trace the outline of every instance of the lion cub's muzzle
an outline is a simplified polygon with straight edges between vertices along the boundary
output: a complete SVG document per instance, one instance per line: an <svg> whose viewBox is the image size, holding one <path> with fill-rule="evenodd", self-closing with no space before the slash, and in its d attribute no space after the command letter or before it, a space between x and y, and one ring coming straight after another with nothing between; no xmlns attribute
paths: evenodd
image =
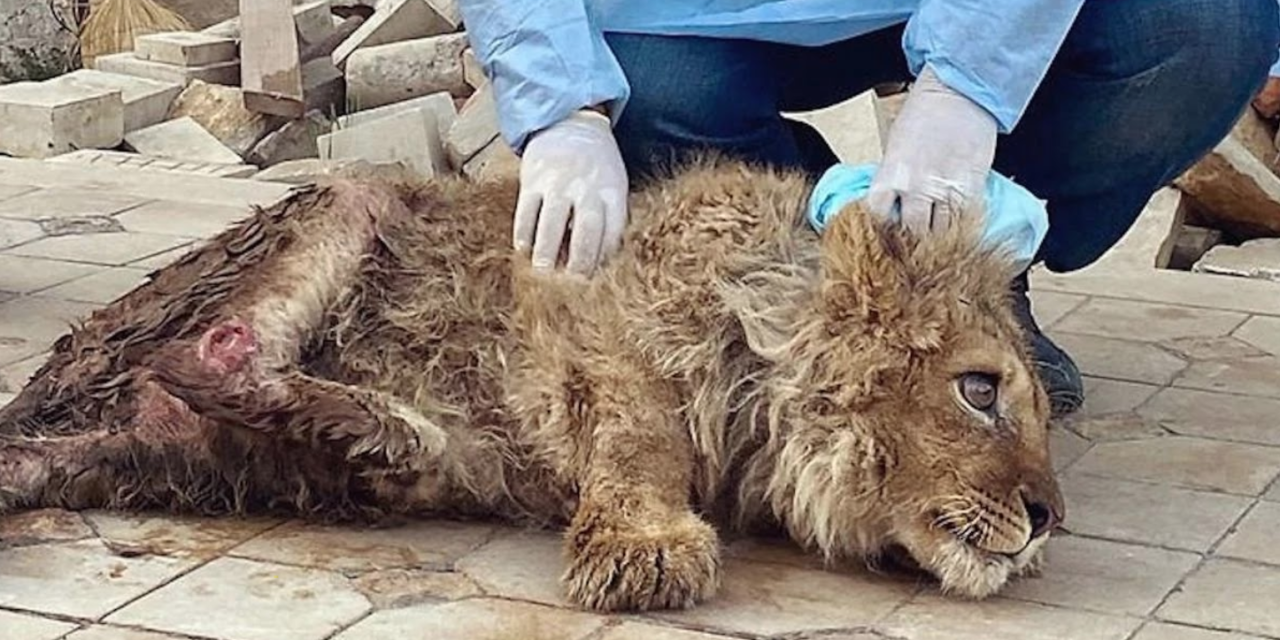
<svg viewBox="0 0 1280 640"><path fill-rule="evenodd" d="M984 490L973 490L958 504L953 502L950 509L935 520L939 526L963 542L987 553L1011 557L1017 556L1034 542L1045 537L1062 522L1064 514L1063 500L1055 482L1025 484L1006 497L1000 497Z"/></svg>

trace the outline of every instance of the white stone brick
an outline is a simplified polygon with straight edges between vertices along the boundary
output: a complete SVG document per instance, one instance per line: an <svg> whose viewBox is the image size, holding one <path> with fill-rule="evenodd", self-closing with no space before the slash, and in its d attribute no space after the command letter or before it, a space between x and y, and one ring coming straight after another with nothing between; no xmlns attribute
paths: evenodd
<svg viewBox="0 0 1280 640"><path fill-rule="evenodd" d="M327 114L342 110L346 101L346 85L344 75L332 62L329 57L322 57L303 63L301 70L305 105L307 110L320 110Z"/></svg>
<svg viewBox="0 0 1280 640"><path fill-rule="evenodd" d="M449 33L455 30L456 25L438 14L427 0L388 0L379 4L378 8L356 31L334 50L332 58L336 65L343 68L353 52L362 48Z"/></svg>
<svg viewBox="0 0 1280 640"><path fill-rule="evenodd" d="M177 83L185 85L192 80L199 80L210 83L235 86L240 82L240 64L238 60L195 67L184 67L136 58L131 51L98 57L94 66L99 70L150 79Z"/></svg>
<svg viewBox="0 0 1280 640"><path fill-rule="evenodd" d="M879 162L883 154L884 144L877 112L877 96L870 90L845 101L822 109L789 115L792 119L800 121L817 129L841 162L855 164Z"/></svg>
<svg viewBox="0 0 1280 640"><path fill-rule="evenodd" d="M136 170L159 171L188 175L228 178L247 178L259 172L256 166L242 163L236 164L184 162L166 158L160 158L133 153L107 150L82 150L50 158L47 162L67 163Z"/></svg>
<svg viewBox="0 0 1280 640"><path fill-rule="evenodd" d="M338 118L336 124L337 128L348 128L405 111L420 108L427 108L435 114L440 134L442 139L446 136L458 114L457 108L451 94L444 92L437 93L362 111L353 112Z"/></svg>
<svg viewBox="0 0 1280 640"><path fill-rule="evenodd" d="M471 48L467 48L464 52L462 61L464 81L474 89L478 89L488 81L482 66Z"/></svg>
<svg viewBox="0 0 1280 640"><path fill-rule="evenodd" d="M1244 242L1241 246L1221 245L1212 248L1195 264L1192 271L1235 276L1280 282L1280 238L1260 238Z"/></svg>
<svg viewBox="0 0 1280 640"><path fill-rule="evenodd" d="M320 136L328 134L333 125L320 111L311 111L304 118L287 122L284 126L263 138L248 154L248 159L257 166L266 168L286 161L309 158L318 158L319 152L317 140Z"/></svg>
<svg viewBox="0 0 1280 640"><path fill-rule="evenodd" d="M468 96L474 91L464 80L462 54L468 43L466 34L458 33L393 43L360 49L348 58L346 68L348 102L352 110L368 109L439 92L448 92L456 96Z"/></svg>
<svg viewBox="0 0 1280 640"><path fill-rule="evenodd" d="M226 146L242 157L258 142L279 124L278 119L250 111L246 108L241 90L236 87L193 81L177 98L172 105L168 117L174 119L189 115Z"/></svg>
<svg viewBox="0 0 1280 640"><path fill-rule="evenodd" d="M171 104L183 88L180 84L100 71L92 69L81 69L54 79L58 82L67 82L88 87L121 90L124 113L124 131L128 132L156 124L164 120Z"/></svg>
<svg viewBox="0 0 1280 640"><path fill-rule="evenodd" d="M490 85L485 85L466 102L446 135L445 145L449 160L452 166L460 169L500 134L496 109Z"/></svg>
<svg viewBox="0 0 1280 640"><path fill-rule="evenodd" d="M297 5L293 9L296 28L299 38L306 44L312 44L322 41L335 31L335 26L329 0L320 0Z"/></svg>
<svg viewBox="0 0 1280 640"><path fill-rule="evenodd" d="M124 108L120 90L89 87L70 83L24 82L0 86L0 153L21 157L44 158L79 149L113 147L120 143L124 130Z"/></svg>
<svg viewBox="0 0 1280 640"><path fill-rule="evenodd" d="M505 180L518 178L520 170L520 159L500 136L493 140L466 162L462 169L463 174L474 181Z"/></svg>
<svg viewBox="0 0 1280 640"><path fill-rule="evenodd" d="M236 164L241 162L241 158L227 147L190 117L182 117L130 133L125 136L126 145L139 153L157 157L209 163Z"/></svg>
<svg viewBox="0 0 1280 640"><path fill-rule="evenodd" d="M233 61L239 57L236 42L233 38L215 36L198 32L175 31L140 35L135 40L134 56L140 59L185 67L197 67Z"/></svg>
<svg viewBox="0 0 1280 640"><path fill-rule="evenodd" d="M405 111L349 128L339 130L318 139L318 143L321 159L360 159L375 163L402 161L423 178L431 178L449 170L434 113L426 107Z"/></svg>

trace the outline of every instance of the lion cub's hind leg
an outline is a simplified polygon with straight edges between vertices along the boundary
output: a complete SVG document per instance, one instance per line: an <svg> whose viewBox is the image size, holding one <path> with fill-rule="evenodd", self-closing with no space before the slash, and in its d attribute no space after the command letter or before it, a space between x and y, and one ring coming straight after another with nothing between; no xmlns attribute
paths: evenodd
<svg viewBox="0 0 1280 640"><path fill-rule="evenodd" d="M587 429L589 460L580 471L580 501L568 533L569 566L563 577L572 600L588 608L604 610L642 610L687 608L714 595L720 580L719 539L713 528L691 510L689 500L693 471L693 448L672 391L639 366L595 376L594 396Z"/></svg>
<svg viewBox="0 0 1280 640"><path fill-rule="evenodd" d="M380 392L306 374L303 359L309 347L323 340L330 312L358 286L364 263L377 247L379 232L412 215L395 190L381 185L338 182L328 185L293 229L289 243L284 243L250 275L244 276L217 316L198 337L165 345L144 363L167 391L210 419L331 451L372 471L407 471L443 447L444 432L401 402Z"/></svg>

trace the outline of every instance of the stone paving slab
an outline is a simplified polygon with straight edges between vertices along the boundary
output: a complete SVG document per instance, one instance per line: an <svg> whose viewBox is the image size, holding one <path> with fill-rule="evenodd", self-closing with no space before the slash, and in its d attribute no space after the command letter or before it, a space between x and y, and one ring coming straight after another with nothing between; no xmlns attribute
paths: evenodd
<svg viewBox="0 0 1280 640"><path fill-rule="evenodd" d="M371 604L343 576L331 572L272 564L234 558L220 558L151 593L107 618L107 622L226 640L319 640L359 619L371 609Z"/></svg>
<svg viewBox="0 0 1280 640"><path fill-rule="evenodd" d="M558 580L564 568L560 534L478 523L423 521L390 528L328 527L291 521L46 510L0 518L0 640L355 640L393 638L648 640L780 639L800 640L1280 640L1280 544L1280 337L1280 284L1190 273L1092 269L1066 276L1038 272L1032 277L1035 313L1085 370L1088 399L1080 414L1054 424L1049 441L1069 507L1063 533L1049 542L1044 575L1016 582L1001 596L979 603L939 595L933 581L895 571L877 575L861 566L829 566L785 541L751 538L724 541L725 582L719 597L690 611L607 616L584 613L566 603ZM5 402L42 362L50 344L66 327L247 213L249 204L268 205L288 193L288 185L86 165L0 159L0 402Z"/></svg>

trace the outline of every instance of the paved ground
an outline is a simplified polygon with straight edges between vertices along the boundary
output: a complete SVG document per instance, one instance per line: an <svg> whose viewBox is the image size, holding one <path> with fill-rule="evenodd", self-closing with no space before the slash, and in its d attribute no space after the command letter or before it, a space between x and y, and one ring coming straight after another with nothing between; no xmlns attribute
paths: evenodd
<svg viewBox="0 0 1280 640"><path fill-rule="evenodd" d="M1102 640L1238 640L1280 636L1280 371L1280 286L1258 282L1102 266L1080 275L1036 278L1036 309L1091 377L1086 415L1054 428L1055 455L1069 499L1068 534L1050 541L1048 573L983 604L950 601L905 576L876 577L854 567L827 572L786 546L764 542L734 543L722 597L690 613L602 618L566 608L555 585L560 566L556 536L481 525L439 522L382 530L325 529L278 521L203 521L96 513L39 512L3 519L0 530L0 640L160 640L184 637L248 640L484 639L709 640L715 637L944 640L1061 639ZM17 390L66 323L136 285L145 273L243 213L248 202L268 202L284 193L284 187L261 183L0 159L0 354L0 385Z"/></svg>

